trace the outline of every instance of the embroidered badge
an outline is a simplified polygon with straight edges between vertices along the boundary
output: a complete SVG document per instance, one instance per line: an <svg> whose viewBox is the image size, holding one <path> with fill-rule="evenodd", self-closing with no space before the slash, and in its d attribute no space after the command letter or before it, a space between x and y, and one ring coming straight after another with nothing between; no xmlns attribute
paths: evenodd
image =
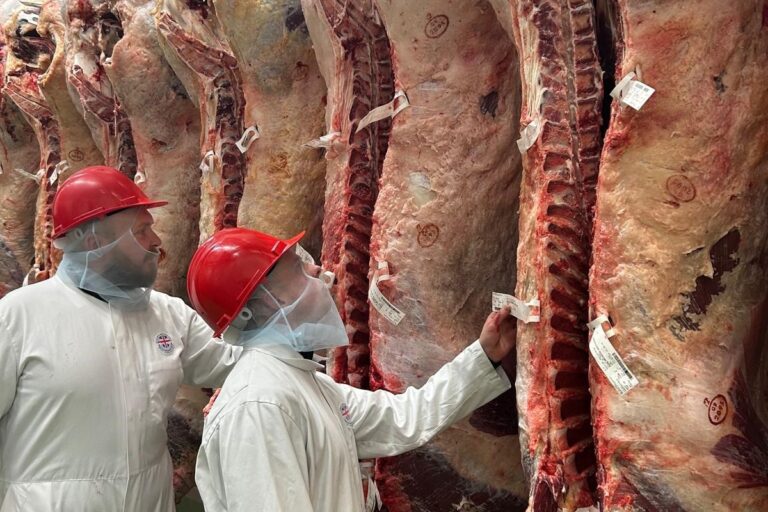
<svg viewBox="0 0 768 512"><path fill-rule="evenodd" d="M159 350L164 353L168 354L172 352L174 348L174 345L170 336L164 333L161 333L156 335L155 341Z"/></svg>
<svg viewBox="0 0 768 512"><path fill-rule="evenodd" d="M341 416L342 416L345 421L346 422L351 424L352 421L350 408L349 407L346 403L342 403L339 408Z"/></svg>

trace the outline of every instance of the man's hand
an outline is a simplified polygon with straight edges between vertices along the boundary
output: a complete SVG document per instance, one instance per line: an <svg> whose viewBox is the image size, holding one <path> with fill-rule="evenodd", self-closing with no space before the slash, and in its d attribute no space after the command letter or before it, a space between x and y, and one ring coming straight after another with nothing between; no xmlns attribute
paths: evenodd
<svg viewBox="0 0 768 512"><path fill-rule="evenodd" d="M505 357L515 348L516 340L516 319L510 315L510 306L506 306L496 312L492 312L487 318L481 332L479 339L481 345L486 354L492 362L498 363Z"/></svg>

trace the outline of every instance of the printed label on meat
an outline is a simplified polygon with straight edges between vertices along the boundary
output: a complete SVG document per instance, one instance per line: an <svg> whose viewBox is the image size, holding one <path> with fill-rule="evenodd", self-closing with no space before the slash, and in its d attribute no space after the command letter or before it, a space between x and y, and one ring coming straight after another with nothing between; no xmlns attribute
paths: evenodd
<svg viewBox="0 0 768 512"><path fill-rule="evenodd" d="M511 315L525 323L540 322L540 303L538 299L533 299L527 303L511 295L496 292L492 292L492 310L497 311L508 305L511 307Z"/></svg>
<svg viewBox="0 0 768 512"><path fill-rule="evenodd" d="M399 324L406 315L396 307L383 295L378 287L379 282L390 279L388 272L388 266L386 262L380 262L375 276L371 283L368 296L370 303L379 313L391 323L395 325Z"/></svg>
<svg viewBox="0 0 768 512"><path fill-rule="evenodd" d="M621 103L628 105L636 110L640 110L643 106L653 94L656 90L638 81L632 80L622 95Z"/></svg>
<svg viewBox="0 0 768 512"><path fill-rule="evenodd" d="M620 395L623 395L640 383L626 365L611 343L608 337L603 329L602 325L597 325L592 334L589 345L590 352L600 368Z"/></svg>

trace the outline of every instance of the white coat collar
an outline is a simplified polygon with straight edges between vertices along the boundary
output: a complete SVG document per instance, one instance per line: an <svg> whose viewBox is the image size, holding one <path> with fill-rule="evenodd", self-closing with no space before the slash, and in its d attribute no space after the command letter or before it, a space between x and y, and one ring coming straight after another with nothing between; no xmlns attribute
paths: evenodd
<svg viewBox="0 0 768 512"><path fill-rule="evenodd" d="M255 351L272 356L289 365L298 369L306 371L315 371L322 370L323 366L311 360L304 359L303 356L293 349L284 345L270 345L268 346L249 347L244 350L251 351Z"/></svg>

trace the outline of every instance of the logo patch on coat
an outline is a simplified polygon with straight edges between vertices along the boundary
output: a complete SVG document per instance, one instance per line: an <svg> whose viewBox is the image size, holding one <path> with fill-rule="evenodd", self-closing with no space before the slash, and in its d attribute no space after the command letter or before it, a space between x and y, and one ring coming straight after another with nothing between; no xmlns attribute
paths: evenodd
<svg viewBox="0 0 768 512"><path fill-rule="evenodd" d="M155 341L159 350L164 353L168 354L172 352L174 348L173 342L170 336L164 333L156 334Z"/></svg>
<svg viewBox="0 0 768 512"><path fill-rule="evenodd" d="M347 403L342 403L339 408L340 412L341 415L346 422L352 424L351 411L349 407Z"/></svg>

